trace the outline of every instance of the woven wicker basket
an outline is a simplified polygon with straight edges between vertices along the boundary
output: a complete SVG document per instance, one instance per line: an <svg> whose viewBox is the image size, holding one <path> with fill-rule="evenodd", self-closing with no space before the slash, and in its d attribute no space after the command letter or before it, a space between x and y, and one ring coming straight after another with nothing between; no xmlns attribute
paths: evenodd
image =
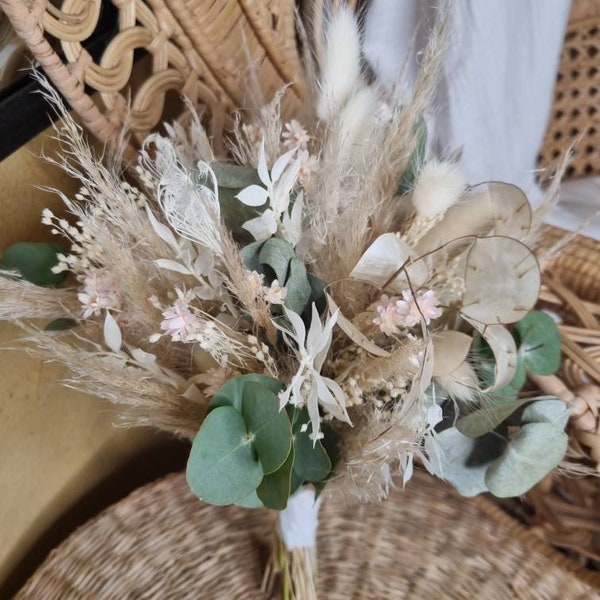
<svg viewBox="0 0 600 600"><path fill-rule="evenodd" d="M254 92L259 90L268 98L288 84L292 91L285 96L284 114L300 113L303 92L302 70L296 42L295 21L295 5L293 0L267 0L260 2L245 0L112 0L118 14L118 31L96 63L83 46L97 28L103 0L65 0L59 10L50 0L0 0L0 6L45 72L91 133L109 146L117 142L125 124L139 141L164 120L165 101L171 91L185 96L202 111L215 143L219 148L223 130L234 111L246 105L245 91L250 88L242 83L251 69L255 80ZM134 52L142 50L150 57L150 73L135 71ZM86 87L100 93L94 98L86 91Z"/></svg>
<svg viewBox="0 0 600 600"><path fill-rule="evenodd" d="M319 566L319 597L324 600L438 598L468 600L476 597L494 600L517 598L524 600L590 600L598 595L594 589L569 572L570 562L553 553L504 516L498 524L495 507L484 504L484 509L457 496L449 487L418 473L408 490L379 505L346 506L342 500L326 500L321 511L318 546ZM274 512L202 505L190 492L182 473L142 488L77 531L49 557L16 598L22 600L137 598L187 598L256 600L268 598L259 589L274 524Z"/></svg>

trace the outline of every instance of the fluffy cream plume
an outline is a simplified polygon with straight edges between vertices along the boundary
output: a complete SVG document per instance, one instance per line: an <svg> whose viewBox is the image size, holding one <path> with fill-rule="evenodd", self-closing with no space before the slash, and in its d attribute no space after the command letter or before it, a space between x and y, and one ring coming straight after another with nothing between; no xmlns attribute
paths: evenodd
<svg viewBox="0 0 600 600"><path fill-rule="evenodd" d="M479 394L479 385L478 378L473 368L469 363L465 361L452 373L434 378L435 380L452 399L467 403L475 403Z"/></svg>
<svg viewBox="0 0 600 600"><path fill-rule="evenodd" d="M451 206L457 202L466 188L466 181L459 163L441 161L434 159L430 159L423 166L419 173L411 199L418 216L428 218L443 214Z"/></svg>
<svg viewBox="0 0 600 600"><path fill-rule="evenodd" d="M388 357L363 357L356 361L356 365L349 374L361 382L361 386L367 393L385 389L387 382L401 380L410 381L415 369L415 359L423 349L424 345L422 341L413 341L409 340L395 349Z"/></svg>
<svg viewBox="0 0 600 600"><path fill-rule="evenodd" d="M550 184L546 190L542 201L533 212L531 227L528 235L523 241L529 248L536 248L542 238L544 221L547 216L556 206L560 199L560 187L567 168L573 156L573 145L564 154L553 176ZM566 245L572 241L579 231L573 232L566 232L555 244L539 253L537 257L542 271L547 267ZM589 219L597 217L597 213ZM582 225L582 229L588 223L587 222Z"/></svg>
<svg viewBox="0 0 600 600"><path fill-rule="evenodd" d="M361 61L360 36L358 24L352 10L346 6L342 6L332 15L326 30L326 45L323 64L321 66L320 92L317 103L317 116L324 121L329 121L345 103L360 80L361 74L360 59Z"/></svg>
<svg viewBox="0 0 600 600"><path fill-rule="evenodd" d="M40 287L24 280L0 274L0 320L38 319L52 319L76 316L80 308L76 291L72 289L56 289Z"/></svg>
<svg viewBox="0 0 600 600"><path fill-rule="evenodd" d="M73 200L58 192L68 210L76 219L76 225L48 216L57 230L66 233L72 244L69 267L77 277L86 276L91 267L105 270L117 284L121 305L117 319L125 335L125 341L135 347L149 349L149 337L156 332L161 316L152 298L157 298L165 304L176 286L192 289L199 283L194 276L160 267L156 262L165 259L176 261L185 249L173 241L175 236L161 236L154 227L148 213L150 199L138 188L128 183L123 174L118 155L96 156L85 140L81 129L64 109L53 92L49 92L49 98L63 119L55 134L61 145L60 159L49 159L73 177L81 180L82 188ZM183 169L178 159L177 143L164 137L157 141L163 150L157 154L157 163L153 163L147 156L145 162L138 166L137 173L149 192L154 192L160 185L160 174L168 171L174 163ZM164 353L164 365L172 366L171 357L166 344L161 343L158 350ZM202 310L209 313L217 310L221 303L217 300L203 304ZM195 131L194 135L198 149L207 152L201 132ZM202 127L197 122L193 128Z"/></svg>
<svg viewBox="0 0 600 600"><path fill-rule="evenodd" d="M345 155L339 159L344 161L346 156L351 157L352 153L363 159L365 150L369 152L370 134L373 128L373 122L378 100L378 92L371 86L361 88L349 99L340 116L340 132L341 152Z"/></svg>
<svg viewBox="0 0 600 600"><path fill-rule="evenodd" d="M197 110L188 98L184 98L184 103L187 111L184 125L178 121L163 124L167 136L171 141L176 152L179 162L188 168L192 168L198 160L206 162L210 162L214 160L214 155L212 146L205 129L201 123L200 116Z"/></svg>

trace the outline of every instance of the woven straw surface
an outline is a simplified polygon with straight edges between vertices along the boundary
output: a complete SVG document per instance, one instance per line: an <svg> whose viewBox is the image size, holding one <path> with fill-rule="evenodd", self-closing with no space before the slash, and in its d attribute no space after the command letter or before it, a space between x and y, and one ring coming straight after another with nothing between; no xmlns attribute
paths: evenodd
<svg viewBox="0 0 600 600"><path fill-rule="evenodd" d="M330 499L322 507L318 542L320 598L332 600L395 598L434 598L504 600L511 598L537 600L592 599L600 594L564 568L564 563L509 520L499 523L485 512L499 510L484 501L482 510L474 503L460 498L446 486L418 473L406 492L397 494L381 505L348 506ZM140 489L73 534L47 560L19 594L18 600L33 599L143 598L264 599L259 586L275 521L273 512L213 507L201 504L188 490L183 474L176 474Z"/></svg>
<svg viewBox="0 0 600 600"><path fill-rule="evenodd" d="M197 106L207 111L208 125L217 143L232 112L245 105L249 65L266 100L287 84L291 84L291 93L286 95L284 109L295 114L300 112L303 89L301 63L296 45L294 0L135 0L111 0L118 12L118 34L111 40L99 61L95 62L82 45L95 31L101 14L102 0L63 0L60 10L50 0L0 0L0 6L43 69L91 133L107 144L115 143L125 121L140 140L164 118L165 101L170 91L185 95ZM144 50L151 58L150 73L141 77L141 85L135 86L134 51ZM84 85L101 94L99 106L86 91ZM61 52L55 50L56 42L60 42ZM131 95L131 113L127 107Z"/></svg>

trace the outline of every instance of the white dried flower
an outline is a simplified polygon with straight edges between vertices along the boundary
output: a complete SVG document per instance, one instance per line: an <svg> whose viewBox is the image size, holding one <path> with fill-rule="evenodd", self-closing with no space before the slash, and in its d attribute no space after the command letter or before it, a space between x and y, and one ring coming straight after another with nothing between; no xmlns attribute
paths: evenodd
<svg viewBox="0 0 600 600"><path fill-rule="evenodd" d="M409 328L417 325L424 318L426 325L430 324L431 320L440 317L443 312L433 290L418 291L415 298L410 290L405 290L402 294L402 299L396 302L397 309L404 317L404 325Z"/></svg>
<svg viewBox="0 0 600 600"><path fill-rule="evenodd" d="M397 302L401 299L394 296L390 297L384 293L380 300L374 307L379 316L373 319L373 324L378 325L381 331L385 334L389 336L400 333L400 328L404 326L404 314L398 310Z"/></svg>
<svg viewBox="0 0 600 600"><path fill-rule="evenodd" d="M268 203L268 207L263 211L261 215L244 223L243 228L250 232L257 241L265 240L275 234L282 225L282 215L287 214L291 199L290 194L297 180L301 165L300 159L294 157L296 150L292 150L277 158L269 174L266 158L264 140L260 147L257 171L264 188L258 185L251 185L243 189L236 197L241 202L247 206L254 207L259 207Z"/></svg>
<svg viewBox="0 0 600 600"><path fill-rule="evenodd" d="M452 162L443 162L431 158L422 168L417 178L412 197L412 202L418 214L423 217L433 217L445 213L448 208L456 203L465 190L466 182L464 175L458 163Z"/></svg>
<svg viewBox="0 0 600 600"><path fill-rule="evenodd" d="M281 408L289 403L298 406L306 405L310 416L312 432L310 438L315 440L320 438L320 425L319 404L329 414L335 418L350 423L346 408L346 399L344 393L338 383L320 373L330 347L333 328L336 324L338 315L337 311L322 324L316 307L313 302L311 322L308 334L300 315L284 307L284 311L292 330L283 327L273 320L274 325L283 333L283 339L294 353L298 361L298 369L288 387L279 394Z"/></svg>
<svg viewBox="0 0 600 600"><path fill-rule="evenodd" d="M270 287L264 286L263 289L264 298L268 303L282 306L287 296L287 289L279 284L279 282L276 278L271 284Z"/></svg>

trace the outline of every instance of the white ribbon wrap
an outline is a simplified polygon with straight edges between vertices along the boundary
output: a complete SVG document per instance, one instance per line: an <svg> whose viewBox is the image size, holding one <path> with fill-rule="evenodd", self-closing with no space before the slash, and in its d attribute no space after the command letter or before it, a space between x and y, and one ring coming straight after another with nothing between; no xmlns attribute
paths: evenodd
<svg viewBox="0 0 600 600"><path fill-rule="evenodd" d="M321 498L315 499L315 491L309 487L301 489L290 497L287 507L283 510L279 512L279 523L281 535L287 549L291 550L299 548L313 548L316 544L316 539L318 523L318 514L321 502Z"/></svg>

